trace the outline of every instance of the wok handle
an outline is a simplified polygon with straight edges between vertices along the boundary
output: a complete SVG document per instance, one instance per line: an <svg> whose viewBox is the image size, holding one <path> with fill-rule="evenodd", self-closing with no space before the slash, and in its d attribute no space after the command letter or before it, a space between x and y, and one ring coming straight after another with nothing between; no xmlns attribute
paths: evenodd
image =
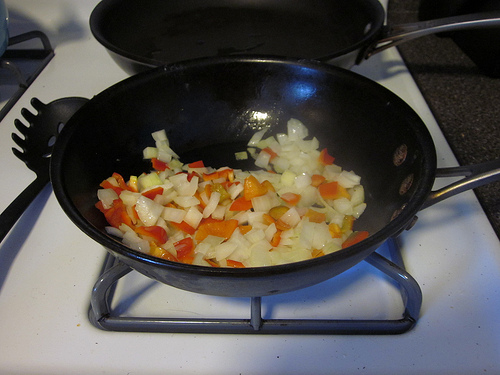
<svg viewBox="0 0 500 375"><path fill-rule="evenodd" d="M448 32L456 30L461 30L494 27L500 27L500 11L491 11L450 17L392 26L385 26L382 32L382 38L376 41L365 51L364 58L366 59L386 49L417 38L423 36L444 32Z"/></svg>
<svg viewBox="0 0 500 375"><path fill-rule="evenodd" d="M467 190L473 189L486 184L498 181L500 181L500 159L470 166L443 168L436 169L436 177L447 177L466 176L464 178L440 189L431 192L421 208L424 209L452 196L456 195Z"/></svg>

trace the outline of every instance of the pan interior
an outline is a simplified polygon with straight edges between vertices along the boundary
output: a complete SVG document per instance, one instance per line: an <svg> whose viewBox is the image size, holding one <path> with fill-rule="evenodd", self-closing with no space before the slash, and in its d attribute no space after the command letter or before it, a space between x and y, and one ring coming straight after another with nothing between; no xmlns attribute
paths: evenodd
<svg viewBox="0 0 500 375"><path fill-rule="evenodd" d="M412 209L405 216L408 221L417 211L431 188L435 164L434 148L429 134L419 118L404 102L380 86L353 73L313 63L291 63L241 58L186 63L137 75L105 91L93 99L69 121L59 139L53 158L53 172L56 194L69 200L88 232L90 226L103 234L106 223L103 216L94 206L99 183L116 171L126 177L150 171L150 163L142 159L142 149L152 144L151 132L166 129L173 148L186 163L202 159L205 164L218 167L227 165L234 168L255 169L252 162L236 162L234 152L246 150L246 144L255 131L268 127L268 134L284 132L289 118L298 118L309 128L311 136L317 137L322 147L326 147L344 169L353 170L362 177L368 208L358 221L356 229L367 230L373 234L385 229L399 208L410 205ZM403 162L395 163L393 159L403 145L406 151ZM405 191L400 190L407 177L412 178Z"/></svg>

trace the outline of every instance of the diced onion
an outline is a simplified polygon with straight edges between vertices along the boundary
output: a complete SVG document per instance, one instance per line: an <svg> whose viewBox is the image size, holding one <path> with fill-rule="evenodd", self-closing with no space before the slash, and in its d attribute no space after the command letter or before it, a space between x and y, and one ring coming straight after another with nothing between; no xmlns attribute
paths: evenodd
<svg viewBox="0 0 500 375"><path fill-rule="evenodd" d="M193 206L191 207L190 207L186 214L184 218L184 222L185 222L192 227L196 229L203 218L203 214L195 207Z"/></svg>
<svg viewBox="0 0 500 375"><path fill-rule="evenodd" d="M248 143L248 146L253 146L259 143L264 135L267 131L267 129L263 129L259 131L258 131L252 135L252 136Z"/></svg>
<svg viewBox="0 0 500 375"><path fill-rule="evenodd" d="M118 198L118 194L112 189L98 189L97 194L98 199L102 202L103 206L105 209L109 209L112 205L114 200Z"/></svg>
<svg viewBox="0 0 500 375"><path fill-rule="evenodd" d="M294 227L299 223L301 219L300 216L295 207L292 207L287 211L280 217L280 221L290 226L290 227Z"/></svg>
<svg viewBox="0 0 500 375"><path fill-rule="evenodd" d="M203 211L203 218L208 218L214 212L218 205L220 200L221 194L217 192L212 192L209 200L207 205L206 206Z"/></svg>
<svg viewBox="0 0 500 375"><path fill-rule="evenodd" d="M290 119L287 123L288 136L290 140L294 141L295 140L300 140L306 138L308 135L308 129L304 126L302 122L296 119Z"/></svg>
<svg viewBox="0 0 500 375"><path fill-rule="evenodd" d="M165 207L161 216L164 220L176 223L180 223L183 221L186 214L186 211L182 209L178 209L173 207Z"/></svg>
<svg viewBox="0 0 500 375"><path fill-rule="evenodd" d="M140 220L147 226L151 226L155 225L158 219L164 210L163 206L146 197L141 195L137 200L135 207L137 213Z"/></svg>
<svg viewBox="0 0 500 375"><path fill-rule="evenodd" d="M353 231L345 224L348 215L357 219L366 209L365 196L360 176L352 171L346 171L336 164L325 163L325 159L320 156L320 143L316 137L308 138L308 130L300 120L291 118L286 124L287 132L265 137L268 128L257 131L248 142L246 151L234 153L236 160L246 160L250 154L259 170L249 172L227 167L217 168L195 164L183 164L171 147L165 129L151 133L156 146L143 149L143 156L149 159L156 158L169 166L164 170L132 176L124 189L118 177L112 176L107 179L114 189L98 189L97 195L104 209L110 209L116 199L121 199L133 224L105 228L108 234L122 238L123 243L135 250L150 254L150 242L134 231L140 226L159 226L168 232L168 241L160 246L165 250L177 257L177 242L190 237L194 242L193 265L212 266L215 261L219 267L236 266L229 261L241 262L245 267L259 267L301 261L322 254L329 254L342 248L342 243ZM203 219L228 220L237 220L238 226L229 238L222 237L224 227L220 227L221 237L209 235L201 241L197 240L199 232L186 235L187 228L172 224L186 223L196 231ZM349 193L348 198L340 191L341 198L327 199L319 194L318 185L335 181ZM248 193L252 194L251 208L246 211L231 211L232 202ZM145 196L148 191L160 187L164 188L161 194L155 194L153 200ZM244 180L252 174L263 187L253 186ZM205 177L213 173L230 170L214 179ZM336 197L334 189L329 197Z"/></svg>

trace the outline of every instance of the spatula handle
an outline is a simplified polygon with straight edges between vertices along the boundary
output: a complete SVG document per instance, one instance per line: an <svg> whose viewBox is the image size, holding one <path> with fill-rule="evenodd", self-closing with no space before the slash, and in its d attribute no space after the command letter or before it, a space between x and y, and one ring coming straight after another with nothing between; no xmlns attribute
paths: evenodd
<svg viewBox="0 0 500 375"><path fill-rule="evenodd" d="M23 213L42 190L49 182L49 177L39 176L29 186L25 188L9 206L4 210L0 216L0 242L2 241L16 223Z"/></svg>

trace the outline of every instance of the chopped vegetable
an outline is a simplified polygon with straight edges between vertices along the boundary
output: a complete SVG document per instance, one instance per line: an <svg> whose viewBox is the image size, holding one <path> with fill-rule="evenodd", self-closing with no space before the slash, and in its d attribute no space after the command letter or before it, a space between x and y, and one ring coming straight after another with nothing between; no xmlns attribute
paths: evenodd
<svg viewBox="0 0 500 375"><path fill-rule="evenodd" d="M291 119L287 125L287 132L266 137L267 128L256 132L249 142L247 150L235 154L236 160L246 158L250 155L261 170L243 171L225 167L216 169L208 166L201 159L184 165L171 148L165 130L152 133L155 146L143 149L144 157L151 160L152 171L133 176L127 181L116 172L102 182L97 192L98 201L96 206L104 215L109 224L108 233L122 238L123 243L135 250L166 260L204 266L242 268L282 264L320 257L353 245L367 238L369 234L365 231L353 231L354 223L366 208L361 178L352 171L343 171L326 148L320 149L317 138L308 139L308 130L299 120Z"/></svg>

